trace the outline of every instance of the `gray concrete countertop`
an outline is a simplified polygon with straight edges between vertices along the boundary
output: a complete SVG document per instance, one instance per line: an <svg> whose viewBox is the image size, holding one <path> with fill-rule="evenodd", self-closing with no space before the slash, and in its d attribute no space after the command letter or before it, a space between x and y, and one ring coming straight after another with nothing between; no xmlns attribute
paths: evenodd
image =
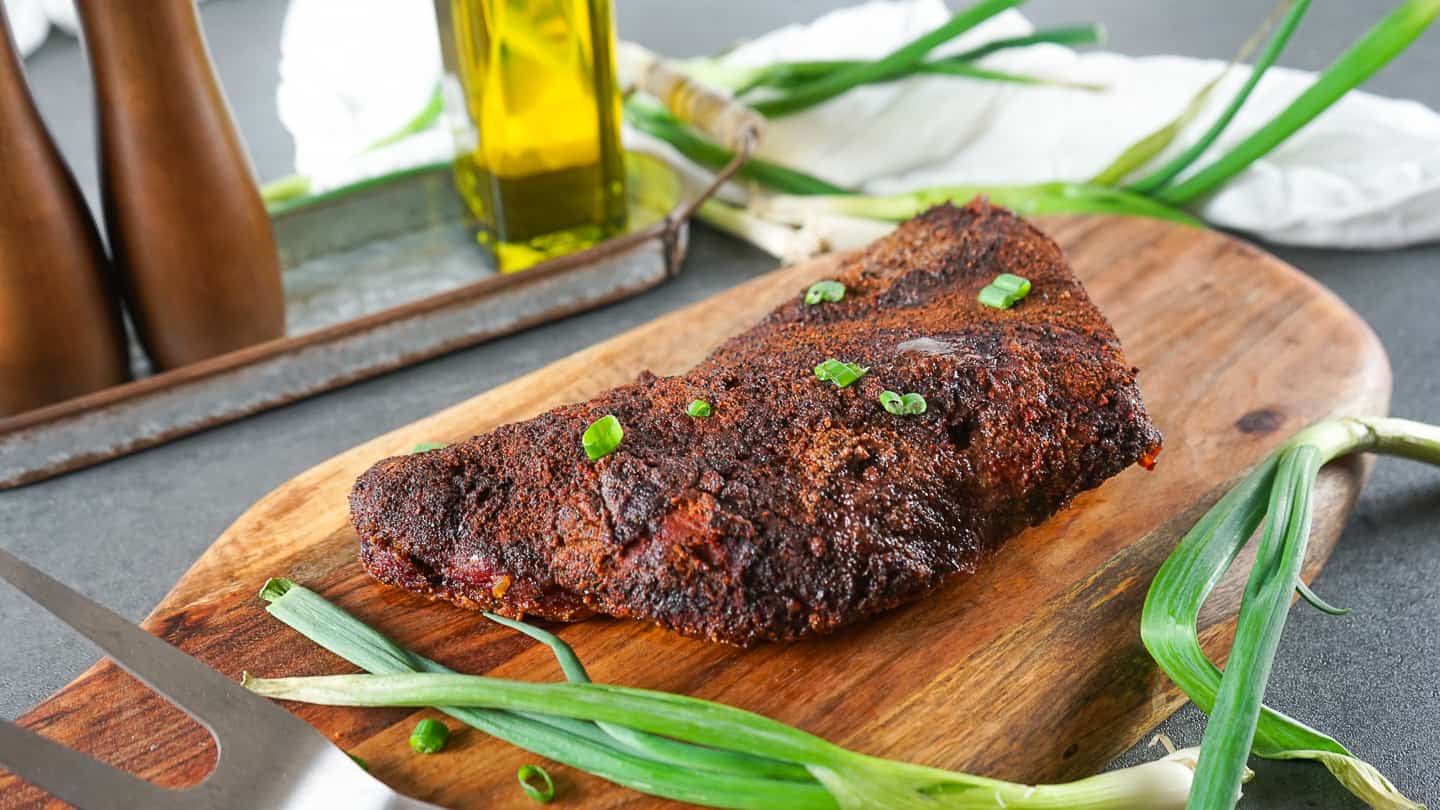
<svg viewBox="0 0 1440 810"><path fill-rule="evenodd" d="M755 250L699 226L682 277L639 298L434 361L60 479L0 494L0 544L135 620L143 616L224 528L257 498L299 472L365 439L398 427L654 317L769 270L775 263ZM1379 463L1316 590L1355 613L1335 618L1298 606L1290 619L1266 702L1335 735L1377 766L1413 797L1440 804L1440 575L1440 548L1433 545L1440 520L1440 472L1385 459ZM1356 253L1270 248L1338 293L1374 327L1389 352L1395 374L1393 413L1429 421L1440 420L1440 245L1396 251ZM277 52L285 0L214 0L202 12L213 56L260 177L272 180L291 171L291 145L274 112ZM1051 24L1099 20L1109 25L1111 48L1134 54L1165 52L1227 58L1269 5L1239 0L1036 0L1026 7L1033 20ZM718 3L618 0L621 35L675 56L710 52L783 23L812 18L835 2L740 0ZM69 680L95 659L94 649L7 588L0 589L0 716L13 717ZM91 97L82 52L73 39L56 34L26 65L43 113L93 204L97 196ZM1394 2L1317 3L1281 62L1302 68L1321 68ZM1358 808L1317 765L1262 762L1241 806L1248 808ZM1440 106L1440 34L1432 30L1367 88ZM1191 705L1160 728L1182 745L1198 743L1204 717Z"/></svg>

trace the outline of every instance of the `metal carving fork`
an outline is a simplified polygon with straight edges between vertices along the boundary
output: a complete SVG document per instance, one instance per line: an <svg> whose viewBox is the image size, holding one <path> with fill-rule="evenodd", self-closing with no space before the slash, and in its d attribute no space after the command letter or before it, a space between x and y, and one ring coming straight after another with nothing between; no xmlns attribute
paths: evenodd
<svg viewBox="0 0 1440 810"><path fill-rule="evenodd" d="M346 808L350 810L421 810L438 806L404 797L367 773L314 728L282 708L253 693L0 548L0 576L95 644L122 668L185 711L213 735L219 752L217 766L199 785L184 789L163 788L54 742L10 722L0 721L0 767L84 810L126 809L165 810L184 808L197 810Z"/></svg>

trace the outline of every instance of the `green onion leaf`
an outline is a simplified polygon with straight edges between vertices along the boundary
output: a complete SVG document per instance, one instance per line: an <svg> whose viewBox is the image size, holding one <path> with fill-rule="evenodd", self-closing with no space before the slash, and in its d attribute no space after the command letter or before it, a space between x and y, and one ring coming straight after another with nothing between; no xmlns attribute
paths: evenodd
<svg viewBox="0 0 1440 810"><path fill-rule="evenodd" d="M1092 85L1077 85L1063 81L989 71L971 64L977 59L1002 50L1046 43L1085 45L1104 41L1104 29L1098 23L1034 31L1027 35L994 40L971 50L936 60L924 62L875 78L871 82L891 81L917 74L938 74L959 75L982 79L1099 89ZM762 66L742 67L711 59L686 62L684 68L691 77L708 84L729 89L734 96L740 97L760 88L791 90L841 70L849 70L866 63L862 60L826 60L770 63Z"/></svg>
<svg viewBox="0 0 1440 810"><path fill-rule="evenodd" d="M705 138L660 105L632 97L623 104L625 120L636 128L668 143L687 158L710 169L719 169L732 161L735 156L734 152ZM841 195L850 193L847 189L800 171L758 158L752 157L741 166L737 173L738 177L751 180L767 188L789 194L828 194Z"/></svg>
<svg viewBox="0 0 1440 810"><path fill-rule="evenodd" d="M707 401L700 399L694 399L687 407L686 411L689 416L699 418L709 417L712 412L712 406Z"/></svg>
<svg viewBox="0 0 1440 810"><path fill-rule="evenodd" d="M1151 193L1165 186L1198 159L1219 137L1237 114L1270 66L1277 60L1308 9L1311 0L1288 0L1280 7L1291 5L1290 10L1260 56L1246 81L1222 113L1194 143L1168 163L1145 177L1127 186L1130 190L1140 193ZM1204 92L1208 96L1209 87Z"/></svg>
<svg viewBox="0 0 1440 810"><path fill-rule="evenodd" d="M419 721L409 738L409 745L412 750L421 754L430 754L437 753L445 747L449 736L449 728L443 723L432 718L424 718Z"/></svg>
<svg viewBox="0 0 1440 810"><path fill-rule="evenodd" d="M1296 581L1296 592L1309 604L1322 612L1336 616L1347 615L1352 612L1352 608L1337 608L1316 594L1302 581Z"/></svg>
<svg viewBox="0 0 1440 810"><path fill-rule="evenodd" d="M587 455L592 461L598 460L614 451L620 444L624 435L623 428L615 415L609 414L589 425L582 435L582 444Z"/></svg>
<svg viewBox="0 0 1440 810"><path fill-rule="evenodd" d="M261 680L246 675L244 684L258 694L348 705L441 705L440 711L539 755L639 791L688 803L745 810L859 810L865 808L1007 807L1013 810L1111 810L1134 807L1179 808L1190 788L1195 749L1177 751L1162 759L1060 785L1024 785L861 755L760 715L685 696L588 683L540 684L493 678L458 677L442 666L403 648L312 591L281 579L267 585L268 612L305 636L364 669L392 675ZM588 680L569 647L550 633L512 620L502 621L549 645L576 681ZM619 744L601 730L620 726L652 744L642 752Z"/></svg>
<svg viewBox="0 0 1440 810"><path fill-rule="evenodd" d="M830 381L840 388L847 387L862 378L870 369L848 361L843 363L834 359L828 359L815 367L814 372L817 379L823 381Z"/></svg>
<svg viewBox="0 0 1440 810"><path fill-rule="evenodd" d="M919 37L880 59L833 72L795 88L790 94L752 104L752 108L768 117L777 117L805 109L840 95L853 88L908 69L922 62L930 51L999 13L1020 4L1021 0L982 0L973 6L956 14L941 26Z"/></svg>
<svg viewBox="0 0 1440 810"><path fill-rule="evenodd" d="M1279 7L1259 25L1228 63L1214 78L1200 87L1177 116L1132 144L1090 181L1105 186L1116 185L1164 151L1186 127L1196 119L1206 106L1210 95L1230 70L1249 57L1258 46L1279 15L1294 0L1283 0ZM1137 193L1147 193L1164 184L1156 181L1156 174L1126 188ZM1276 36L1270 45L1282 47L1294 27ZM1187 166L1203 151L1203 147L1193 155L1189 156L1175 173ZM1221 130L1230 120L1222 115ZM1244 99L1238 99L1234 105L1236 111ZM1252 72L1252 78L1258 82L1258 75ZM1292 14L1294 22L1298 24L1298 16ZM1169 172L1173 163L1162 171Z"/></svg>
<svg viewBox="0 0 1440 810"><path fill-rule="evenodd" d="M813 777L802 767L791 763L745 753L698 746L664 737L640 732L623 725L597 721L596 726L618 742L635 753L654 760L684 766L688 769L723 773L740 772L755 776L779 778L791 781L812 781ZM500 616L490 612L483 612L487 618L529 636L550 648L568 681L574 683L591 683L588 674L571 647L554 634L521 621Z"/></svg>
<svg viewBox="0 0 1440 810"><path fill-rule="evenodd" d="M537 765L526 764L517 770L517 780L528 797L539 803L548 803L554 798L555 792L553 780L545 769ZM538 786L533 782L538 778L543 784L543 788Z"/></svg>
<svg viewBox="0 0 1440 810"><path fill-rule="evenodd" d="M411 454L421 453L445 448L449 444L441 442L427 442L415 445L411 450Z"/></svg>
<svg viewBox="0 0 1440 810"><path fill-rule="evenodd" d="M801 810L834 810L835 802L818 782L772 779L773 767L734 767L720 772L712 760L705 772L696 774L696 766L680 768L622 746L595 725L546 714L532 714L503 710L440 706L438 710L488 734L532 752L639 791L687 803L758 810L781 806ZM364 670L375 673L453 672L440 664L409 651L307 588L279 578L268 581L260 594L268 603L267 612L324 648ZM537 637L550 635L531 627ZM757 757L745 757L746 766Z"/></svg>
<svg viewBox="0 0 1440 810"><path fill-rule="evenodd" d="M815 305L824 302L838 302L843 299L846 291L845 285L839 282L831 280L823 280L814 283L808 289L804 297L804 302L808 305Z"/></svg>
<svg viewBox="0 0 1440 810"><path fill-rule="evenodd" d="M1103 43L1106 37L1105 27L1097 22L1088 24L1060 27L1049 29L1039 29L1027 35L998 39L946 58L946 61L973 61L999 51L1045 43L1069 45L1086 45Z"/></svg>
<svg viewBox="0 0 1440 810"><path fill-rule="evenodd" d="M1156 195L1160 201L1173 205L1184 205L1215 189L1268 153L1323 112L1348 91L1361 84L1405 49L1440 15L1440 0L1406 0L1368 31L1338 58L1303 92L1274 118L1228 152L1184 181L1163 190Z"/></svg>
<svg viewBox="0 0 1440 810"><path fill-rule="evenodd" d="M1289 604L1308 537L1311 494L1320 465L1353 452L1372 451L1440 465L1440 428L1394 418L1347 418L1318 423L1297 434L1215 504L1186 535L1158 571L1147 594L1141 617L1142 642L1161 668L1209 716L1192 795L1193 807L1231 807L1248 753L1272 759L1309 759L1319 761L1351 792L1371 806L1400 810L1415 810L1422 806L1406 798L1373 766L1355 757L1333 738L1260 704ZM1236 635L1224 674L1207 658L1199 643L1199 610L1260 524L1265 524L1261 547L1242 601Z"/></svg>

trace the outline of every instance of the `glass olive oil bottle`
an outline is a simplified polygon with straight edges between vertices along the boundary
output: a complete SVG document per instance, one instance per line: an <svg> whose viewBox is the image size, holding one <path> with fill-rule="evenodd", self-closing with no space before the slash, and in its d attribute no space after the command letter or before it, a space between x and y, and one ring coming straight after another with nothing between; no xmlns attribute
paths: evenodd
<svg viewBox="0 0 1440 810"><path fill-rule="evenodd" d="M625 171L620 142L621 107L615 72L612 0L437 0L447 76L447 103L458 146L454 169L459 191L477 222L477 240L493 254L502 273L523 269L546 259L588 247L622 230L626 217ZM463 117L454 116L454 107L463 107Z"/></svg>

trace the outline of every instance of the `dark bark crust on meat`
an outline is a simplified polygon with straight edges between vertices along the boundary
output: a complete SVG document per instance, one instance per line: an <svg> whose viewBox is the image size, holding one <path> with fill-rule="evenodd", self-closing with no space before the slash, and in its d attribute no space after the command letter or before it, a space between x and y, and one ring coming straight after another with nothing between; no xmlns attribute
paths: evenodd
<svg viewBox="0 0 1440 810"><path fill-rule="evenodd" d="M1158 449L1161 438L1144 411L1134 376L1113 332L1066 266L1058 246L1008 211L979 202L932 209L850 260L838 277L848 288L843 301L806 307L798 296L681 377L658 378L646 372L632 384L438 451L386 459L360 477L349 500L365 566L381 581L471 608L569 621L598 613L646 619L688 635L741 645L824 632L930 593L952 574L972 571L1007 538L1046 519L1076 496ZM979 305L977 292L1002 271L1031 279L1030 296L1008 312ZM604 414L616 414L626 433L618 451L590 462L579 440L587 425ZM829 357L871 367L866 377L844 389L816 379L812 368ZM929 409L921 416L892 416L876 400L884 389L923 394ZM691 419L684 409L696 397L712 402L713 416Z"/></svg>

